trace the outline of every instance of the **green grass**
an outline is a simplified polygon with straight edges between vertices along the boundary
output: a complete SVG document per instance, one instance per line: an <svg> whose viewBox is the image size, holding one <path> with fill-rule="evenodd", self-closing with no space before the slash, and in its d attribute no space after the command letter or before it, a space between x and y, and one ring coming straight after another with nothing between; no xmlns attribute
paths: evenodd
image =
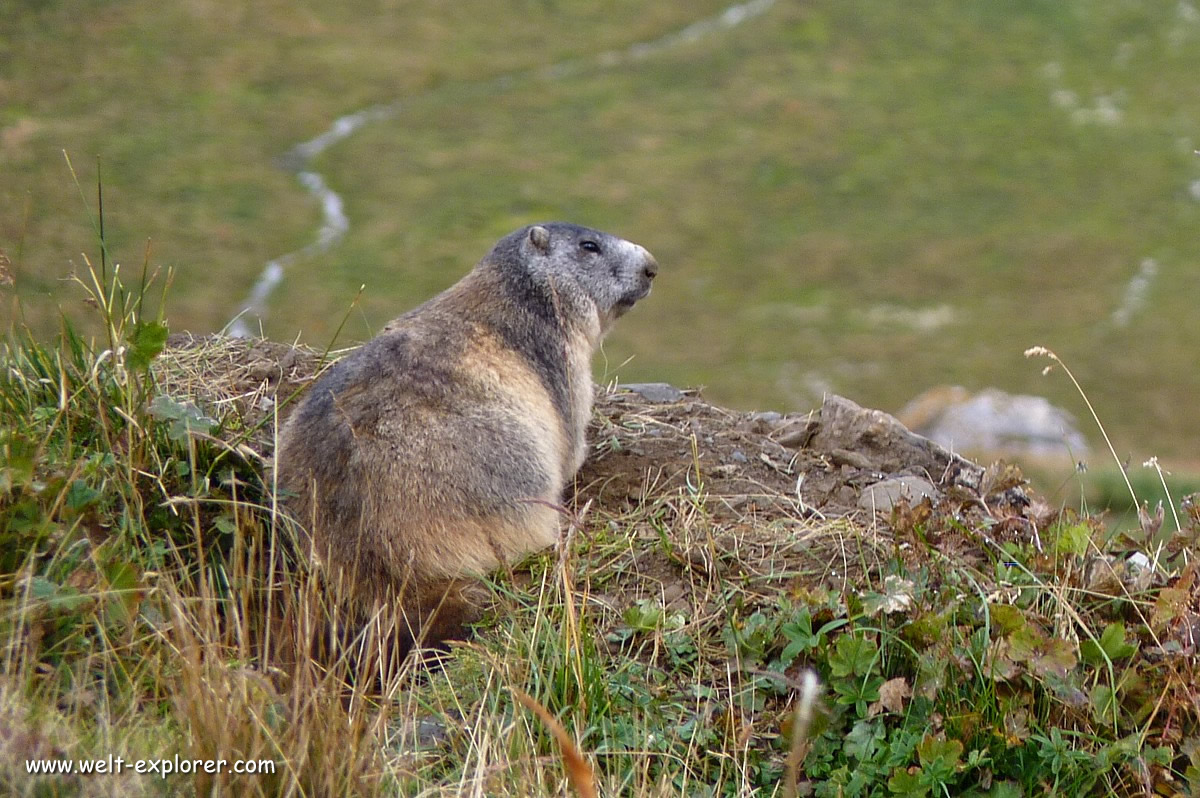
<svg viewBox="0 0 1200 798"><path fill-rule="evenodd" d="M346 201L352 233L330 252L294 268L270 308L268 335L324 345L362 283L368 290L346 332L354 340L458 278L502 233L531 220L563 217L610 229L650 247L664 266L653 300L618 326L607 346L608 364L622 377L707 385L710 398L740 407L808 409L827 387L873 407L895 410L925 388L944 382L1040 394L1078 410L1069 386L1041 378L1020 353L1031 344L1049 345L1075 365L1122 451L1137 462L1157 453L1174 469L1194 465L1197 438L1185 409L1198 392L1192 270L1200 255L1200 204L1188 191L1198 178L1200 26L1178 2L1117 5L1078 0L1050 4L781 2L746 24L638 60L553 81L526 77L502 89L491 78L654 39L724 7L720 1L664 6L562 2L358 5L228 9L200 2L157 4L138 0L120 5L6 4L2 18L0 248L15 261L21 296L49 298L26 306L80 311L58 283L92 233L76 221L77 192L63 168L61 149L69 150L88 184L98 155L110 194L109 242L118 259L141 263L145 239L153 239L152 263L177 267L173 327L206 333L228 322L267 259L309 243L319 220L314 204L273 160L348 111L400 98L400 114L366 127L314 163ZM1124 328L1108 322L1143 258L1160 263L1143 307ZM57 325L52 311L29 320L43 334ZM1119 111L1111 125L1095 111L1107 102Z"/></svg>

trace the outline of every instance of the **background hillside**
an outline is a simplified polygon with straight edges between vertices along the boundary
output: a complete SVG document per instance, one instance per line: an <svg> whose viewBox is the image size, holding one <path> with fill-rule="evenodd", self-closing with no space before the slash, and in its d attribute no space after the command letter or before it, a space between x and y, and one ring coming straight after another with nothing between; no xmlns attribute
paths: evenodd
<svg viewBox="0 0 1200 798"><path fill-rule="evenodd" d="M705 385L710 399L740 407L808 409L829 389L891 411L930 385L952 383L1042 394L1081 413L1065 381L1044 378L1020 353L1032 343L1054 347L1085 384L1123 455L1195 461L1197 263L1200 256L1200 9L1184 2L791 2L757 3L746 19L688 29L699 20L720 20L726 2L592 4L550 0L349 3L0 2L0 249L13 260L24 311L35 329L52 330L57 304L75 317L77 297L60 280L95 251L93 230L61 152L68 151L93 206L98 156L104 181L106 234L116 260L139 270L150 238L150 264L175 267L171 329L211 332L230 322L269 260L310 244L322 222L320 207L280 162L291 148L322 133L337 117L378 104L400 103L311 162L343 200L351 229L326 252L291 263L262 323L268 336L324 345L365 283L344 340L365 339L392 316L456 280L501 234L528 221L560 217L602 227L647 245L664 266L654 298L618 326L597 374Z"/></svg>

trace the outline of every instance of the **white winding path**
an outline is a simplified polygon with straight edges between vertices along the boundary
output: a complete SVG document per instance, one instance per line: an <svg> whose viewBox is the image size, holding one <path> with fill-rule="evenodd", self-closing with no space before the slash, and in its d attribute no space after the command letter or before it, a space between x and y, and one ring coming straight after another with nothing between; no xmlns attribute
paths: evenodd
<svg viewBox="0 0 1200 798"><path fill-rule="evenodd" d="M226 327L227 334L238 337L250 337L256 333L257 322L266 315L268 301L285 276L287 268L296 262L328 251L349 231L350 223L345 213L341 196L331 189L321 174L309 168L317 156L371 122L394 118L401 110L401 101L371 106L336 119L326 131L293 147L282 159L284 166L319 203L322 211L322 222L313 241L301 248L267 262L238 314ZM507 90L527 79L558 80L639 61L671 48L695 42L707 36L733 28L768 11L776 0L749 0L728 7L718 15L702 19L658 38L632 44L620 50L607 51L593 57L569 60L530 70L506 74L475 84L479 88L495 92ZM444 88L462 88L462 83Z"/></svg>

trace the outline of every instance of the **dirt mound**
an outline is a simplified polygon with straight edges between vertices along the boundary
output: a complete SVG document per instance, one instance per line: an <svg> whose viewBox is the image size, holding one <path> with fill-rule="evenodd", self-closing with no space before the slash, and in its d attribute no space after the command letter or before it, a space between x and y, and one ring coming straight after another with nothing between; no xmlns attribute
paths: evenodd
<svg viewBox="0 0 1200 798"><path fill-rule="evenodd" d="M861 408L843 397L829 396L820 410L802 414L740 413L709 404L690 391L678 391L668 399L647 400L642 393L619 386L598 396L591 435L592 453L579 475L580 495L606 504L636 502L657 491L681 489L706 496L719 516L756 519L860 515L873 510L889 511L906 489L914 503L926 495L937 500L947 488L979 492L985 470L908 431L888 414ZM863 491L870 486L900 478L895 495L875 496L870 504L863 503Z"/></svg>
<svg viewBox="0 0 1200 798"><path fill-rule="evenodd" d="M935 502L949 493L986 505L985 470L908 431L892 417L836 396L828 397L821 409L806 413L736 412L705 402L695 391L679 390L661 383L599 389L590 435L591 453L577 478L576 507L589 500L610 509L637 505L650 496L667 493L701 497L719 520L761 521L855 516L868 521L872 512L888 512L903 497L914 503L926 496ZM185 333L173 335L156 368L160 389L174 400L192 401L223 422L226 432L237 434L265 459L272 454L274 429L309 382L343 352L325 353L270 341L214 336L196 337ZM1006 501L1019 503L1023 497L1011 494Z"/></svg>
<svg viewBox="0 0 1200 798"><path fill-rule="evenodd" d="M772 604L782 594L824 587L839 590L865 585L886 560L932 549L961 562L985 562L988 548L1036 529L1019 473L1001 468L983 469L914 434L890 416L833 395L810 413L737 412L705 402L696 392L655 384L599 389L589 439L592 450L564 504L580 524L567 524L569 531L586 526L589 535L576 555L599 560L588 571L586 591L596 603L620 611L645 598L694 618L697 624L722 624L731 592L747 604ZM217 435L269 462L277 428L306 386L333 359L307 349L265 341L176 335L155 365L160 390L176 401L190 401L222 423ZM991 530L989 540L962 531L983 526Z"/></svg>

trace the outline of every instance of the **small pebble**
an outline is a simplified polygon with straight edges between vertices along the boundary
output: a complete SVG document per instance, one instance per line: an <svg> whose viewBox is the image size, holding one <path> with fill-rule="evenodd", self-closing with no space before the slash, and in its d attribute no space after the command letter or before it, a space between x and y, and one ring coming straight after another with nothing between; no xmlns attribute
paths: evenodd
<svg viewBox="0 0 1200 798"><path fill-rule="evenodd" d="M632 383L618 385L620 389L635 393L642 397L647 402L659 404L672 403L680 401L685 397L684 392L667 383Z"/></svg>

